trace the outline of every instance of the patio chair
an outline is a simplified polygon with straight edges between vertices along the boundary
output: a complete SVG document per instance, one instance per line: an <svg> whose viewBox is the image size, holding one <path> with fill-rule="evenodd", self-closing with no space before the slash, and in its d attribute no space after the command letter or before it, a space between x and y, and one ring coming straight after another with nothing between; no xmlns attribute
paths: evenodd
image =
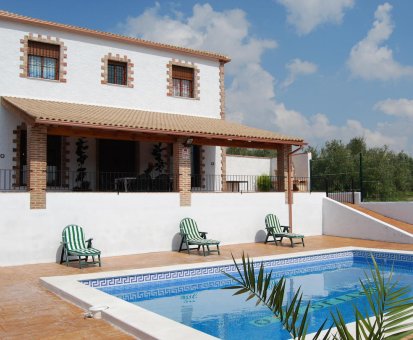
<svg viewBox="0 0 413 340"><path fill-rule="evenodd" d="M179 253L182 249L184 243L185 243L187 251L189 255L191 249L198 249L202 246L204 256L206 255L205 251L205 247L207 247L208 253L213 252L209 249L211 245L216 245L217 249L218 255L220 255L219 245L220 241L205 238L207 233L208 232L200 232L195 221L191 218L184 218L180 223L180 233L182 238L179 250ZM190 245L194 245L198 248L190 248Z"/></svg>
<svg viewBox="0 0 413 340"><path fill-rule="evenodd" d="M67 267L69 263L69 256L77 256L79 263L79 268L82 268L82 264L99 264L99 267L101 267L101 262L100 258L101 252L98 250L92 247L92 238L85 241L84 235L83 228L77 225L69 225L64 228L62 235L62 250L60 264L65 260ZM88 256L92 257L92 262L88 262ZM95 256L97 256L99 260L95 261Z"/></svg>
<svg viewBox="0 0 413 340"><path fill-rule="evenodd" d="M288 238L291 243L291 247L294 247L294 244L300 244L300 243L304 246L304 235L292 233L288 233L290 227L281 225L276 215L272 214L269 214L265 217L265 221L267 233L265 243L267 243L269 237L273 237L275 243L278 247L278 241L282 243L283 238ZM296 242L293 241L299 239L302 241Z"/></svg>

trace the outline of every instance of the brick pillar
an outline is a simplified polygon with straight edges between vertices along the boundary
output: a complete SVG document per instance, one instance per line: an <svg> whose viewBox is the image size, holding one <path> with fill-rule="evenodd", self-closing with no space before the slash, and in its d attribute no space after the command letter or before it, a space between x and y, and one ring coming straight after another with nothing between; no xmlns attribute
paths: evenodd
<svg viewBox="0 0 413 340"><path fill-rule="evenodd" d="M178 190L180 194L180 206L191 206L191 156L190 148L183 145L184 139L179 139L173 146L174 168L174 174L177 179L177 184L174 190Z"/></svg>
<svg viewBox="0 0 413 340"><path fill-rule="evenodd" d="M278 186L277 191L286 191L287 187L288 187L287 183L288 177L287 179L288 173L288 155L291 151L291 145L287 145L281 144L277 147L277 180Z"/></svg>
<svg viewBox="0 0 413 340"><path fill-rule="evenodd" d="M35 125L33 126L28 126L27 131L27 149L28 181L28 186L30 193L30 209L46 209L46 184L47 148L47 127L42 125Z"/></svg>

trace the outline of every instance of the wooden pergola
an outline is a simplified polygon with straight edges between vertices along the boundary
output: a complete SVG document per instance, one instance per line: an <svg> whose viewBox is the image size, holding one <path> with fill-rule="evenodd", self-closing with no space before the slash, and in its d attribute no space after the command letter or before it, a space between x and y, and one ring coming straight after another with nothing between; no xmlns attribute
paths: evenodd
<svg viewBox="0 0 413 340"><path fill-rule="evenodd" d="M277 176L287 176L286 201L291 207L292 201L291 155L300 149L306 144L302 139L278 134L270 131L258 129L220 119L191 116L172 113L163 113L112 107L11 97L1 97L1 104L8 111L16 114L27 124L27 142L29 175L28 186L30 193L31 209L46 208L46 136L51 135L104 139L169 143L173 145L174 151L174 172L181 174L176 189L180 194L181 205L191 205L191 165L185 150L189 138L193 145L228 147L236 147L277 150Z"/></svg>

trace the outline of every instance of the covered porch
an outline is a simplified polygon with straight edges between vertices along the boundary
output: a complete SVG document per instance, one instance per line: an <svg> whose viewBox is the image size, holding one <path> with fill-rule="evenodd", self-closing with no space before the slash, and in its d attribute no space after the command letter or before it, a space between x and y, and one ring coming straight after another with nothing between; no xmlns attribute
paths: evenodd
<svg viewBox="0 0 413 340"><path fill-rule="evenodd" d="M220 192L258 191L257 178L227 175L225 163L225 147L232 146L249 148L272 149L277 151L277 173L269 179L271 191L291 191L293 182L291 178L291 156L294 146L300 147L305 144L302 139L286 136L217 119L121 108L10 97L2 97L1 103L5 109L18 115L24 123L16 128L15 166L7 173L2 174L14 189L30 191L30 208L35 209L46 209L46 191L160 192L178 192L181 206L191 206L191 192L207 191Z"/></svg>

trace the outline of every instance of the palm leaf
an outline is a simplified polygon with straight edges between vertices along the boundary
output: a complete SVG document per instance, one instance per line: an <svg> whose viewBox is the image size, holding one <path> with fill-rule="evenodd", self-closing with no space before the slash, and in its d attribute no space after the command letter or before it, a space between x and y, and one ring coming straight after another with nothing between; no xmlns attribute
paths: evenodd
<svg viewBox="0 0 413 340"><path fill-rule="evenodd" d="M373 267L370 271L370 276L366 275L365 283L360 280L361 286L366 297L373 316L369 318L368 311L362 314L359 309L355 307L356 323L356 334L357 338L368 339L400 339L409 335L413 334L412 328L413 322L407 322L413 319L413 298L408 296L410 289L407 287L398 287L399 282L394 280L392 269L388 278L385 278L372 254ZM335 316L332 314L334 324L341 339L353 339L338 309Z"/></svg>
<svg viewBox="0 0 413 340"><path fill-rule="evenodd" d="M246 301L257 297L256 305L262 303L272 311L275 317L279 319L284 329L288 331L293 338L304 339L308 330L309 320L308 314L310 309L310 301L306 307L304 313L300 313L303 308L301 288L295 293L290 303L285 302L285 293L286 281L283 277L271 287L272 279L272 272L265 274L264 266L261 262L257 276L255 269L254 262L243 254L240 266L232 256L239 278L236 277L231 274L222 272L238 284L225 288L227 289L238 289L233 295L248 294ZM316 335L314 339L318 338L326 323L326 319L317 331ZM331 327L330 328L324 338L328 337Z"/></svg>

